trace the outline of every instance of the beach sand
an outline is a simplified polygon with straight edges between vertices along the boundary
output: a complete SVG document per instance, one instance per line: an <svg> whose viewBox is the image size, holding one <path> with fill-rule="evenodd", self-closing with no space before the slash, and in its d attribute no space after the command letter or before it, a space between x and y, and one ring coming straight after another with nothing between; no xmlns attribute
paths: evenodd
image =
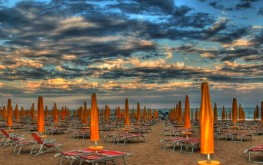
<svg viewBox="0 0 263 165"><path fill-rule="evenodd" d="M182 152L170 150L163 150L163 144L159 142L162 139L169 138L162 136L161 131L164 126L164 122L165 121L161 120L153 126L153 131L145 134L146 142L130 143L124 144L126 145L120 144L106 143L102 138L97 144L104 146L105 149L117 150L132 153L131 156L126 158L127 165L143 165L147 164L156 165L197 165L198 161L206 159L206 155L202 155L198 150L193 153L184 151ZM211 156L213 160L221 161L221 165L249 165L254 163L248 163L248 155L244 153L244 150L254 145L263 144L263 136L253 136L253 141L237 142L227 141L221 140L215 141L215 153ZM60 162L60 157L54 157L55 153L51 152L47 153L37 156L30 155L29 153L31 146L25 148L20 155L14 154L13 151L13 147L8 146L6 147L0 147L0 165L30 165L34 164L39 165L58 165ZM75 139L71 137L67 134L60 134L56 135L47 135L49 139L56 139L56 142L64 144L62 151L66 151L79 149L83 149L93 145L93 143L88 139ZM29 138L31 138L30 134L21 129L16 129L15 132L22 134ZM105 131L101 133L101 137L107 134L112 133L112 131ZM117 164L123 164L122 159L116 161ZM63 164L68 164L71 162L67 161Z"/></svg>

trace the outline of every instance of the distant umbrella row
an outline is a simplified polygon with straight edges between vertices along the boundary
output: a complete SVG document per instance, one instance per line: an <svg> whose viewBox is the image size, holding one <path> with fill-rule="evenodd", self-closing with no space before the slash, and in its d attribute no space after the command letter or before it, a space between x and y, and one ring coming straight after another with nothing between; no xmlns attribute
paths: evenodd
<svg viewBox="0 0 263 165"><path fill-rule="evenodd" d="M47 118L51 119L56 126L60 119L62 121L71 116L77 117L84 125L88 125L90 120L91 112L91 108L87 108L86 102L84 102L84 105L79 107L77 110L71 111L64 105L59 111L55 102L52 110L48 110L47 106L44 107L43 97L39 96L36 110L33 102L30 110L25 110L22 106L20 111L17 104L13 111L12 103L11 99L8 99L7 107L4 105L0 110L0 116L4 122L6 120L6 126L12 127L13 121L18 122L25 118L30 119L31 122L36 122L38 123L44 118L43 120ZM140 108L140 102L137 103L137 109L132 109L130 112L128 101L126 98L125 103L125 107L126 108L122 109L118 107L113 111L111 110L109 105L105 105L105 108L100 110L98 108L98 115L102 118L104 122L108 122L111 120L124 121L124 125L128 127L131 123L131 119L134 123L135 120L138 123L142 122L146 122L149 120L158 118L158 110L153 110L149 108L144 107L143 111Z"/></svg>
<svg viewBox="0 0 263 165"><path fill-rule="evenodd" d="M196 120L197 122L200 118L200 112L198 108L196 108L195 112L194 110L190 111L190 107L189 98L187 94L185 100L184 112L182 109L182 105L181 101L179 101L175 108L171 109L169 112L169 120L175 122L180 123L184 123L186 128L190 128L189 124L191 120ZM237 124L237 121L242 121L246 120L246 115L241 104L237 105L237 99L233 97L233 101L232 108L230 111L226 111L224 106L223 106L221 114L221 120L232 120L233 124ZM256 120L260 119L263 123L263 102L261 102L261 110L260 112L259 107L257 104L254 111L254 115L253 119ZM215 102L213 110L214 121L218 121L219 117L217 109L217 105Z"/></svg>

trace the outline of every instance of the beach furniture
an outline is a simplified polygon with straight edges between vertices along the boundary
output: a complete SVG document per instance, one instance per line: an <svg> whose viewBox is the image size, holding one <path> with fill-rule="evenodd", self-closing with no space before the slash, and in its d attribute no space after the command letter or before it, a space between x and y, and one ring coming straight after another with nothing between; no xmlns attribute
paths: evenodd
<svg viewBox="0 0 263 165"><path fill-rule="evenodd" d="M114 162L118 159L122 159L124 164L126 164L125 158L131 155L131 153L121 152L122 151L106 150L102 150L97 152L92 152L91 154L87 154L87 155L80 156L80 161L79 165L80 165L85 162L89 163L93 165L97 163L104 162L106 164L107 161L111 161L113 165L114 164L117 164Z"/></svg>
<svg viewBox="0 0 263 165"><path fill-rule="evenodd" d="M18 149L18 150L17 154L20 155L22 148L23 150L25 146L28 146L36 144L35 143L35 141L33 140L23 139L21 140L15 141L14 144L15 145L14 152L15 154L17 147Z"/></svg>
<svg viewBox="0 0 263 165"><path fill-rule="evenodd" d="M31 154L34 154L36 156L50 151L54 151L61 152L60 147L64 146L63 145L63 144L56 143L55 140L56 139L49 140L43 137L37 133L35 132L34 132L31 134L35 141L35 144L33 146L31 150ZM38 150L35 150L35 147L37 144L41 146L40 147Z"/></svg>
<svg viewBox="0 0 263 165"><path fill-rule="evenodd" d="M117 164L114 162L118 159L122 159L124 164L126 164L125 158L132 155L131 154L131 153L124 152L112 150L104 150L94 151L90 149L84 149L82 150L75 150L63 152L56 154L55 157L60 156L61 156L61 158L60 165L62 165L66 160L70 160L70 165L75 164L79 161L79 165L83 164L84 163L94 164L103 162L104 163L106 164L107 161L111 161L113 165L114 164Z"/></svg>
<svg viewBox="0 0 263 165"><path fill-rule="evenodd" d="M167 149L167 145L172 145L173 147L173 152L174 150L175 152L176 146L180 146L180 152L182 149L182 143L185 139L185 137L173 137L175 138L163 139L159 141L162 143L163 143L163 149L165 150Z"/></svg>
<svg viewBox="0 0 263 165"><path fill-rule="evenodd" d="M80 160L80 156L87 155L87 154L91 154L92 151L90 150L71 150L73 151L68 151L59 153L54 156L56 157L61 156L61 158L60 165L62 165L66 160L70 160L70 165L75 164L76 161Z"/></svg>
<svg viewBox="0 0 263 165"><path fill-rule="evenodd" d="M0 130L4 137L3 138L1 142L1 145L4 146L13 145L13 143L15 143L17 141L25 139L23 136L23 135L12 133L8 132L10 131L14 131L12 130L7 130L3 128L0 129Z"/></svg>
<svg viewBox="0 0 263 165"><path fill-rule="evenodd" d="M169 145L169 144L173 146L173 151L175 151L177 146L179 146L180 150L178 151L182 152L185 147L185 151L191 151L193 153L195 148L200 148L200 139L198 138L188 137L190 138L184 137L174 137L176 138L172 138L160 140L161 143L163 143L163 149L165 150L167 149L167 145Z"/></svg>
<svg viewBox="0 0 263 165"><path fill-rule="evenodd" d="M253 146L245 150L244 153L248 153L248 158L249 162L259 163L262 164L263 162L263 161L252 160L252 155L261 155L262 158L263 154L262 156L263 152L263 145L256 145L258 146Z"/></svg>

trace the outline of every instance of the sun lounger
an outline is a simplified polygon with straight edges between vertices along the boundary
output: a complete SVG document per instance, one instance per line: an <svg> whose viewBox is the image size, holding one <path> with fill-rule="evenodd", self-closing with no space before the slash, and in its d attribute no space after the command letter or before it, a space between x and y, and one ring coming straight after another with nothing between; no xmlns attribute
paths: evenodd
<svg viewBox="0 0 263 165"><path fill-rule="evenodd" d="M262 157L263 155L262 156L263 152L263 145L257 145L259 146L254 146L249 148L244 151L244 153L248 153L248 156L249 162L259 163L263 163L262 161L260 161L252 160L252 154L261 154Z"/></svg>
<svg viewBox="0 0 263 165"><path fill-rule="evenodd" d="M143 134L139 134L130 133L126 134L118 134L118 136L116 136L117 142L118 145L122 140L124 145L125 144L129 141L135 142L136 139L136 142L140 142L141 141L145 142L145 138Z"/></svg>
<svg viewBox="0 0 263 165"><path fill-rule="evenodd" d="M193 153L195 148L200 148L200 139L198 138L187 138L180 143L182 143L180 152L182 152L183 148L184 145L185 148L187 152L189 149L189 145L191 149L190 151Z"/></svg>
<svg viewBox="0 0 263 165"><path fill-rule="evenodd" d="M62 165L66 160L70 160L70 165L75 164L78 162L76 161L80 161L80 165L83 163L95 164L97 163L111 161L114 165L116 159L123 159L124 164L126 164L125 159L127 157L131 155L131 153L121 152L122 151L106 150L101 150L96 152L89 149L85 149L81 150L75 150L64 152L59 153L55 155L55 157L60 156L62 156L60 163L60 165Z"/></svg>
<svg viewBox="0 0 263 165"><path fill-rule="evenodd" d="M31 150L31 154L35 154L35 156L51 151L54 151L61 152L60 147L64 145L60 144L59 144L55 142L55 139L49 140L42 137L38 134L38 133L34 132L32 134L33 139L34 137L35 143ZM35 145L37 144L41 145L40 146L39 150L35 152Z"/></svg>
<svg viewBox="0 0 263 165"><path fill-rule="evenodd" d="M4 139L3 137L1 143L2 146L6 146L11 145L11 146L17 141L26 139L23 137L23 135L13 133L9 133L7 129L6 131L4 128L2 128L0 129L3 135L4 135Z"/></svg>
<svg viewBox="0 0 263 165"><path fill-rule="evenodd" d="M111 161L113 163L111 164L116 164L115 161L117 159L123 159L123 163L126 164L125 158L131 155L131 153L122 152L118 151L108 150L102 150L100 151L91 153L86 155L80 156L80 165L83 163L81 162L86 162L92 164L92 165L97 163L104 162L106 164L107 161Z"/></svg>
<svg viewBox="0 0 263 165"><path fill-rule="evenodd" d="M55 157L60 156L62 156L60 163L60 165L62 165L66 160L70 160L70 165L75 164L73 163L79 160L80 160L80 156L87 155L87 154L91 154L92 151L90 150L71 150L73 151L68 151L59 153L55 155Z"/></svg>
<svg viewBox="0 0 263 165"><path fill-rule="evenodd" d="M178 146L179 145L181 149L182 147L182 143L185 139L185 137L174 137L176 138L172 138L160 140L161 143L163 143L163 149L166 150L167 148L167 144L169 144L173 145L173 149L175 152L176 146Z"/></svg>

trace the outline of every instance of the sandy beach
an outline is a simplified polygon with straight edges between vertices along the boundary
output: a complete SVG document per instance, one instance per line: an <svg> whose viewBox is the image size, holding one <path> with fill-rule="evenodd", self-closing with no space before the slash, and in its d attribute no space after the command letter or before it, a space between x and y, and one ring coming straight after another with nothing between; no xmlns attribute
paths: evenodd
<svg viewBox="0 0 263 165"><path fill-rule="evenodd" d="M98 144L104 146L105 149L108 149L122 151L132 153L131 156L126 158L126 163L129 165L147 164L156 165L162 164L171 165L173 164L178 165L195 165L200 160L204 160L206 156L200 154L199 150L193 153L184 151L179 153L179 150L174 151L170 149L164 150L163 145L160 141L162 139L169 138L169 136L163 136L161 132L164 127L164 121L160 119L152 128L152 132L145 133L145 142L140 142L128 143L124 145L120 144L109 143L105 142L103 138L106 135L123 130L109 131L101 131L101 138ZM211 159L220 161L222 165L244 165L255 164L248 162L248 155L244 154L244 150L254 145L263 144L263 140L262 136L258 136L254 135L252 141L237 142L220 140L216 141L215 139L215 153ZM19 155L13 153L13 147L7 146L5 147L0 147L0 160L1 164L6 165L12 165L16 164L23 165L32 165L30 164L47 165L47 164L54 165L59 164L60 160L60 157L55 157L55 153L53 152L46 153L38 156L34 156L29 154L31 146L25 147L21 154ZM56 139L56 142L63 144L62 151L66 151L86 148L94 144L88 139L77 138L73 138L68 134L53 134L55 135L48 134L47 137L49 139ZM15 129L15 133L23 134L26 138L32 139L31 134L22 129ZM119 164L123 164L122 159L115 161ZM198 136L198 129L195 129L196 132L196 136ZM68 164L71 162L67 161L63 164Z"/></svg>

